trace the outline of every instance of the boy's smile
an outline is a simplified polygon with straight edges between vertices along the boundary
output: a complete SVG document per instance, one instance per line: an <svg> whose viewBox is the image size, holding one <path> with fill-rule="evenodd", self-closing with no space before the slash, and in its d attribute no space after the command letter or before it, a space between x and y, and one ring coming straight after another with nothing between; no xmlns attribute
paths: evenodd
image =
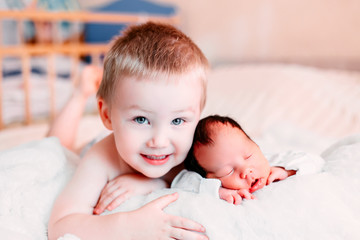
<svg viewBox="0 0 360 240"><path fill-rule="evenodd" d="M178 165L184 160L191 145L195 128L200 116L200 108L202 89L201 81L197 79L191 73L177 76L164 77L156 80L144 79L136 79L129 77L120 80L115 90L116 96L109 110L109 116L107 127L113 130L117 149L121 159L122 159L133 168L148 177L155 178L163 176L172 168Z"/></svg>
<svg viewBox="0 0 360 240"><path fill-rule="evenodd" d="M145 161L152 165L161 165L166 163L169 159L170 155L147 155L141 154Z"/></svg>

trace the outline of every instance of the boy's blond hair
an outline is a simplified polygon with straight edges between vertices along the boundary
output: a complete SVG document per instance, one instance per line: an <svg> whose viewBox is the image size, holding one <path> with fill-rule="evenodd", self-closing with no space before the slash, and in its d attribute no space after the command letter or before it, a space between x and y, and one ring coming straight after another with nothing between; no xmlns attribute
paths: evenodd
<svg viewBox="0 0 360 240"><path fill-rule="evenodd" d="M205 56L192 40L183 33L171 25L149 22L144 24L130 27L124 32L122 36L116 39L106 56L104 62L104 71L103 78L96 96L102 98L110 105L114 95L114 90L118 81L125 77L134 77L138 79L149 79L154 80L162 76L179 75L194 72L202 82L203 88L201 107L203 109L206 98L206 75L209 65Z"/></svg>

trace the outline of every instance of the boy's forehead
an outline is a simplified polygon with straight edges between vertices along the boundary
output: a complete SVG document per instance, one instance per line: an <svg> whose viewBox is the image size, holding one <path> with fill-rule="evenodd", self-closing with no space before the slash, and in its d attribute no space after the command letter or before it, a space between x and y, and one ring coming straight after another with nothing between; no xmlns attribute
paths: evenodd
<svg viewBox="0 0 360 240"><path fill-rule="evenodd" d="M170 106L173 112L179 111L192 110L200 104L202 92L202 87L199 81L192 79L177 79L177 76L174 76L173 79L162 78L158 79L133 77L123 77L118 83L115 90L115 95L114 104L121 105L127 108L144 108L144 106L151 105L150 103L159 102L160 105L165 106Z"/></svg>

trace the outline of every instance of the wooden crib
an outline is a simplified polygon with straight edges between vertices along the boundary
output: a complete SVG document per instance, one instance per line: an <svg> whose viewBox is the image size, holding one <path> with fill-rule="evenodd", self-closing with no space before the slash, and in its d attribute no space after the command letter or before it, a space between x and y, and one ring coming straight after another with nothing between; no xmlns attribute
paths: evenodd
<svg viewBox="0 0 360 240"><path fill-rule="evenodd" d="M92 64L101 65L101 57L105 54L108 49L108 43L94 44L90 44L82 42L79 36L72 38L70 42L62 43L58 38L56 23L61 21L65 21L73 23L85 23L89 22L93 23L112 24L131 24L148 21L166 22L171 24L175 24L179 21L177 15L169 16L132 14L104 13L97 13L81 11L63 12L64 11L53 12L34 10L24 10L22 11L0 11L0 35L5 34L1 28L3 20L15 20L17 23L17 32L20 40L20 44L14 45L5 45L0 41L0 71L3 72L3 58L10 56L14 56L21 59L21 68L24 90L24 120L20 123L28 125L34 121L31 111L31 106L30 101L31 91L29 85L31 67L30 64L30 57L37 55L43 55L48 58L47 75L50 97L50 107L49 118L53 119L56 114L55 101L56 103L55 78L55 54L62 54L70 57L72 61L71 78L74 85L78 75L78 67L81 56L91 56ZM23 33L24 22L29 20L34 22L41 21L51 22L53 31L53 40L51 43L43 43L29 44L25 43ZM3 92L7 90L3 88L3 74L0 74L0 130L10 125L3 122L3 106L2 106Z"/></svg>

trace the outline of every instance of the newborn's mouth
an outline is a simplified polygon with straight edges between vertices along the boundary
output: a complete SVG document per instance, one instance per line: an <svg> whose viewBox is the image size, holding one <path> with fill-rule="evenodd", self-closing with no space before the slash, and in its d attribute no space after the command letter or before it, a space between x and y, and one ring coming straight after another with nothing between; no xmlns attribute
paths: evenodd
<svg viewBox="0 0 360 240"><path fill-rule="evenodd" d="M260 178L258 178L254 180L251 185L250 190L251 193L254 192L262 187L262 179Z"/></svg>
<svg viewBox="0 0 360 240"><path fill-rule="evenodd" d="M256 181L252 182L251 187L252 189L259 181L259 179L255 179L255 180Z"/></svg>

